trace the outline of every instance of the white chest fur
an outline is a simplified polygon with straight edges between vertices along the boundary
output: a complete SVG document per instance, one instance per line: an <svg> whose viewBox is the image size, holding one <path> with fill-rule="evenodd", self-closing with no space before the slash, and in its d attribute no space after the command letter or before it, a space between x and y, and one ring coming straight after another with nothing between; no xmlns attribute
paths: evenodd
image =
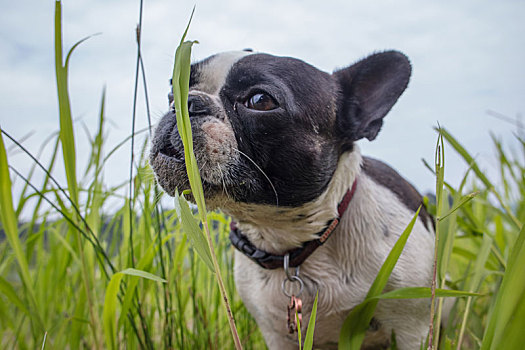
<svg viewBox="0 0 525 350"><path fill-rule="evenodd" d="M363 300L380 267L401 233L414 215L390 190L377 184L365 174L350 170L343 159L328 189L314 204L320 208L313 212L331 213L344 193L358 175L358 185L354 196L338 227L329 240L312 254L301 266L300 275L306 285L302 295L304 328L308 320L315 293L319 291L318 313L315 331L315 345L321 348L336 347L342 323L351 309ZM286 312L289 299L282 293L281 284L285 277L283 269L265 270L237 251L235 257L235 278L238 291L246 306L256 320L270 349L297 349L297 338L288 334L286 326ZM381 326L381 334L389 336L393 328L400 349L416 349L425 336L429 317L429 300L390 300L379 302L375 317ZM434 237L418 219L404 250L388 282L387 290L413 286L430 286ZM261 242L253 242L260 248L281 252L310 239L312 234L321 230L312 224L303 231L300 225L292 225L288 233L283 225L272 230L272 223L279 222L279 217L267 217L267 225L254 219L246 227L250 240L258 237ZM263 227L263 235L255 235L256 226ZM349 157L361 157L356 149ZM317 221L321 226L328 220ZM360 164L353 159L349 164ZM267 238L273 238L273 243L268 243ZM366 339L371 343L375 339Z"/></svg>

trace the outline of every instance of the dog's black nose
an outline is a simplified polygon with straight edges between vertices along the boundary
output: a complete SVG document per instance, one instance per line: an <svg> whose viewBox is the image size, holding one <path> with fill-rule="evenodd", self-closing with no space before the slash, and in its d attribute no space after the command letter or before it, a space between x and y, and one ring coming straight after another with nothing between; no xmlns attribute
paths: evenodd
<svg viewBox="0 0 525 350"><path fill-rule="evenodd" d="M211 114L211 110L208 102L204 100L204 98L198 95L189 95L188 98L188 109L190 117L194 116L205 115L209 115Z"/></svg>

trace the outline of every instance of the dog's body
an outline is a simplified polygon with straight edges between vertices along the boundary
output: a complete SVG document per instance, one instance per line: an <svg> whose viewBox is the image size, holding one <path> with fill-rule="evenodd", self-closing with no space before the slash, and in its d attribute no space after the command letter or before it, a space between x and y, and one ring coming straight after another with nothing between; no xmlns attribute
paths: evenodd
<svg viewBox="0 0 525 350"><path fill-rule="evenodd" d="M315 293L320 292L314 340L316 348L336 348L342 323L352 308L362 301L386 257L422 202L421 196L396 172L381 162L361 156L355 141L364 137L373 140L381 127L383 118L406 87L411 72L407 57L394 51L377 54L330 75L296 59L242 52L217 55L192 65L189 106L196 153L208 206L220 208L234 218L240 231L253 246L268 253L281 255L316 238L338 214L338 204L356 181L355 192L338 225L328 240L301 264L299 277L304 281L303 300L303 320L308 320ZM285 274L283 269L266 270L236 250L235 261L235 278L239 294L261 329L270 349L297 349L297 335L287 333L286 312L290 298L284 295L282 285ZM388 345L393 329L399 349L416 349L425 338L429 317L429 300L380 300L363 348L382 348ZM431 220L423 207L407 244L389 280L386 291L408 286L430 286L434 238ZM152 145L150 161L160 184L170 194L189 187L184 167L182 147L176 128L174 112L169 112L160 122Z"/></svg>

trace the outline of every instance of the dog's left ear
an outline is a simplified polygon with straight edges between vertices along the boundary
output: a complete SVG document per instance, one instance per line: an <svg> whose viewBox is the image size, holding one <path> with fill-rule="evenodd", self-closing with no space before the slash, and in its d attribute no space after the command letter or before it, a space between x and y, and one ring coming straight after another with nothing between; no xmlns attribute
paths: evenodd
<svg viewBox="0 0 525 350"><path fill-rule="evenodd" d="M337 125L345 141L351 143L365 137L371 141L376 137L382 126L382 120L406 88L411 74L411 66L407 56L394 50L380 53L374 54L348 67L333 73L334 77L339 85L341 95L338 102Z"/></svg>

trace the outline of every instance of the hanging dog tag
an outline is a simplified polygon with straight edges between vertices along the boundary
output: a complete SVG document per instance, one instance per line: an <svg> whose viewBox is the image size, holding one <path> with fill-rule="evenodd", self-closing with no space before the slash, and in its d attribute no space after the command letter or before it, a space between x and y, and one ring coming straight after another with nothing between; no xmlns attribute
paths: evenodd
<svg viewBox="0 0 525 350"><path fill-rule="evenodd" d="M287 308L288 312L287 321L288 330L290 334L297 332L298 328L296 317L296 312L298 320L299 318L299 323L302 323L302 303L301 299L292 295L290 299L290 302Z"/></svg>

